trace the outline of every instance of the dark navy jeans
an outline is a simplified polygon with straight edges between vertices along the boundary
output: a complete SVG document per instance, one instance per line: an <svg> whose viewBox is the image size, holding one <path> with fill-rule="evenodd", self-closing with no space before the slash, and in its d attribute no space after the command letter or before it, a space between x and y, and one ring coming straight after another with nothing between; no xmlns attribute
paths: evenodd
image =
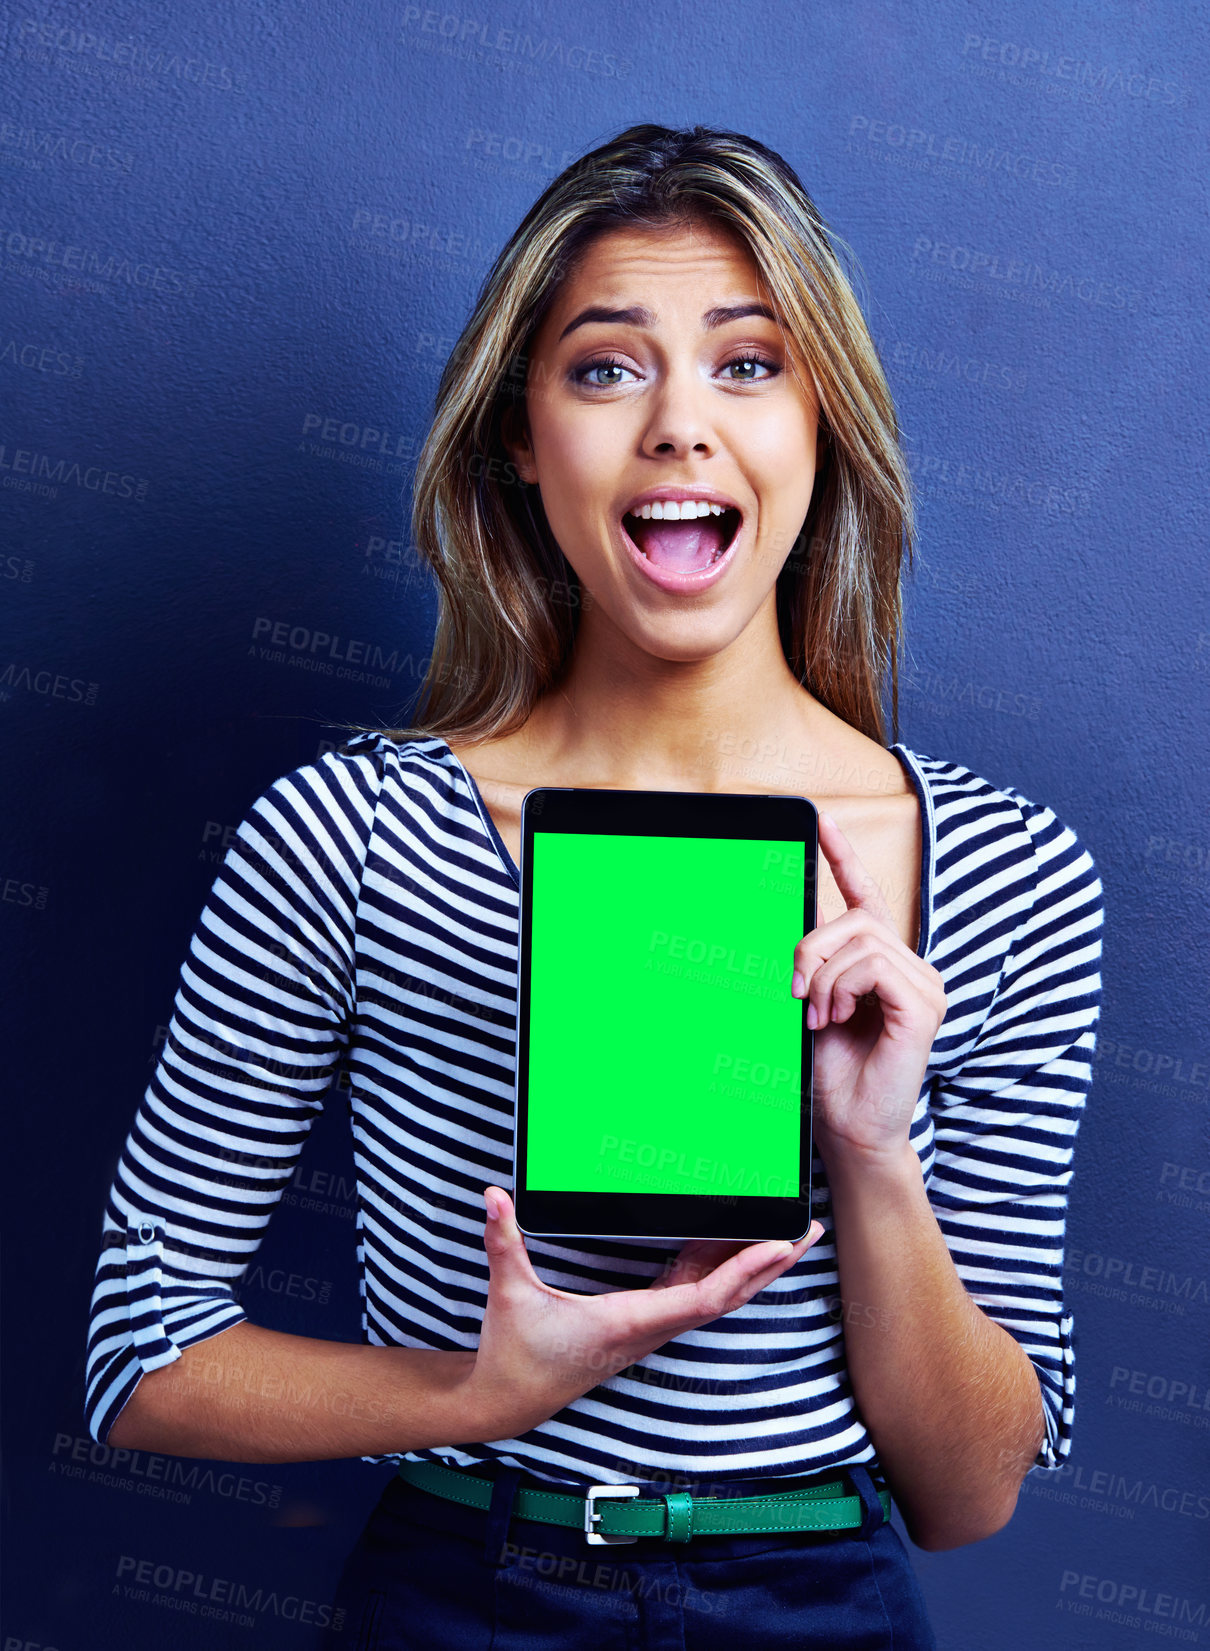
<svg viewBox="0 0 1210 1651"><path fill-rule="evenodd" d="M553 1488L515 1470L483 1465L472 1471L495 1480L493 1507L487 1511L462 1506L392 1479L347 1562L334 1604L343 1609L340 1632L322 1640L327 1651L647 1651L931 1651L936 1645L915 1574L896 1530L884 1518L869 1472L861 1467L844 1470L867 1509L862 1530L697 1537L683 1545L645 1537L632 1544L589 1545L578 1530L509 1517L515 1484ZM695 1483L691 1489L716 1495L767 1494L803 1481ZM670 1487L650 1484L640 1494L659 1496Z"/></svg>

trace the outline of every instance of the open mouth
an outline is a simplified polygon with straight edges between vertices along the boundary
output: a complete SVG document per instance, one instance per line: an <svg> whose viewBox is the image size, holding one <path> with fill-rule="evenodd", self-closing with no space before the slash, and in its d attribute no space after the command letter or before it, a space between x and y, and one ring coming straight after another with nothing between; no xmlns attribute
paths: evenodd
<svg viewBox="0 0 1210 1651"><path fill-rule="evenodd" d="M702 571L721 559L728 551L743 520L739 510L701 502L669 503L642 506L638 512L626 512L622 518L624 529L641 554L655 566L676 573L693 573Z"/></svg>

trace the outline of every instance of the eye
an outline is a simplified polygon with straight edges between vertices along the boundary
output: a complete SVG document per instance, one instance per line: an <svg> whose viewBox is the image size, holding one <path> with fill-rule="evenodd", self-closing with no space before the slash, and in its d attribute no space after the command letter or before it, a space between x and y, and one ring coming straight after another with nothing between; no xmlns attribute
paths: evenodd
<svg viewBox="0 0 1210 1651"><path fill-rule="evenodd" d="M726 363L723 369L725 374L732 373L730 382L743 383L759 382L766 378L774 376L778 369L776 363L763 357L752 355L736 356Z"/></svg>
<svg viewBox="0 0 1210 1651"><path fill-rule="evenodd" d="M616 387L623 382L621 375L631 371L625 364L611 357L601 357L593 360L576 369L573 375L575 382L593 387Z"/></svg>

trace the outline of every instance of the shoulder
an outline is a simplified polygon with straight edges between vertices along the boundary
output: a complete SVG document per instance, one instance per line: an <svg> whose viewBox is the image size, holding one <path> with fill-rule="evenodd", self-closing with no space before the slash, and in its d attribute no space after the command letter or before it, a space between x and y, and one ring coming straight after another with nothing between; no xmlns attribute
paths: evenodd
<svg viewBox="0 0 1210 1651"><path fill-rule="evenodd" d="M365 857L383 810L408 813L416 804L430 812L447 812L457 797L456 762L444 741L431 738L400 739L377 731L363 731L283 774L256 797L235 834L242 858L279 854L290 864L340 866L347 872Z"/></svg>
<svg viewBox="0 0 1210 1651"><path fill-rule="evenodd" d="M935 938L980 920L983 938L996 931L1009 946L1043 913L1080 912L1094 928L1101 922L1101 884L1093 856L1074 828L1051 807L1008 783L998 783L956 762L911 750L900 743L896 748L915 771L933 848L931 874Z"/></svg>
<svg viewBox="0 0 1210 1651"><path fill-rule="evenodd" d="M370 729L355 734L338 745L322 751L317 757L280 776L258 800L260 804L293 798L310 799L317 808L366 804L373 808L384 789L427 779L433 782L448 778L455 762L444 741L430 737L403 739Z"/></svg>

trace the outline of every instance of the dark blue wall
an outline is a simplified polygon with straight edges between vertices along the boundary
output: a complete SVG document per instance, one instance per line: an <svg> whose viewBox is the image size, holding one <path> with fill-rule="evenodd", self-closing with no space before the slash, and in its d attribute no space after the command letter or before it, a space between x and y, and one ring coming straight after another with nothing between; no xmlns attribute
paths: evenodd
<svg viewBox="0 0 1210 1651"><path fill-rule="evenodd" d="M1109 902L1103 1032L1072 1192L1068 1284L1079 1350L1076 1444L1068 1469L1029 1476L1012 1526L983 1546L917 1559L945 1648L1134 1647L1152 1625L1186 1643L1210 1637L1206 1495L1210 1045L1205 1028L1205 901L1210 871L1201 744L1210 661L1204 582L1205 254L1202 189L1206 43L1198 9L1131 4L839 3L499 0L444 6L14 1L0 54L0 460L6 636L0 656L9 804L0 917L13 971L8 1093L23 1140L9 1170L8 1569L2 1647L305 1646L346 1551L384 1475L360 1463L212 1470L89 1453L80 1416L83 1335L102 1201L169 1013L183 954L230 829L272 780L341 737L339 723L405 720L428 649L434 603L408 552L407 487L440 366L493 254L548 179L575 153L637 119L733 126L762 138L794 163L865 269L869 315L897 394L919 488L922 554L911 593L902 737L1055 807L1097 856ZM267 1238L248 1309L264 1323L328 1337L357 1337L349 1160L333 1105ZM252 1629L203 1620L182 1572L263 1590ZM168 1591L132 1589L145 1563L173 1568Z"/></svg>

